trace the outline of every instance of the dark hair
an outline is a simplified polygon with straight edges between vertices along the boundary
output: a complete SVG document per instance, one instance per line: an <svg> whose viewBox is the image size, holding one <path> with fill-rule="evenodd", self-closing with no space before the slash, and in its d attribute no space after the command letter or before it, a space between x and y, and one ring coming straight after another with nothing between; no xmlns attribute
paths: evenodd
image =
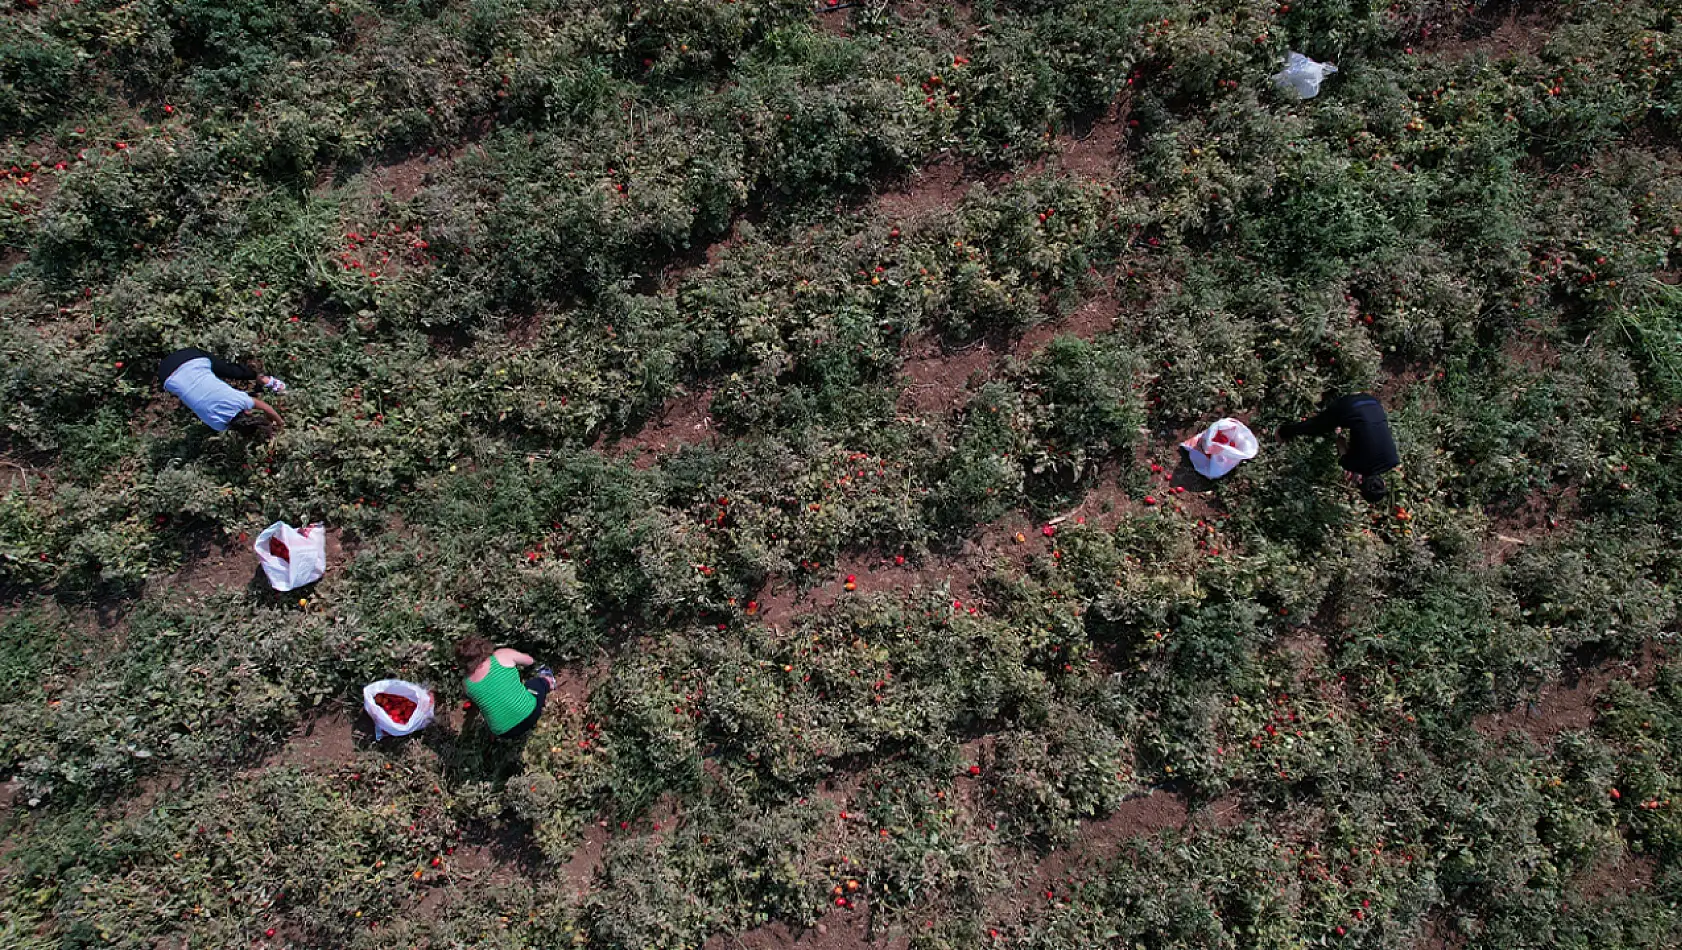
<svg viewBox="0 0 1682 950"><path fill-rule="evenodd" d="M1364 499L1373 504L1381 504L1388 498L1388 490L1384 478L1380 475L1366 475L1362 480L1360 486L1360 493Z"/></svg>
<svg viewBox="0 0 1682 950"><path fill-rule="evenodd" d="M457 659L465 671L471 672L493 653L495 648L491 641L482 636L474 635L463 639L456 644L455 651Z"/></svg>

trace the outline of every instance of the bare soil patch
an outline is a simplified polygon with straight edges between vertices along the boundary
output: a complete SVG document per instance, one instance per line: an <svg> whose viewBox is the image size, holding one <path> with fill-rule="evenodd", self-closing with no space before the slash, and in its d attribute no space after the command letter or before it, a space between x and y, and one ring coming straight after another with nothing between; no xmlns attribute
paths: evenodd
<svg viewBox="0 0 1682 950"><path fill-rule="evenodd" d="M952 157L936 157L909 176L897 190L879 193L875 199L876 212L883 217L910 217L957 206L978 180L970 176L962 163Z"/></svg>
<svg viewBox="0 0 1682 950"><path fill-rule="evenodd" d="M1618 894L1626 894L1650 887L1658 867L1658 860L1650 855L1635 855L1624 852L1602 861L1581 874L1572 886L1584 901L1595 903Z"/></svg>
<svg viewBox="0 0 1682 950"><path fill-rule="evenodd" d="M1067 887L1088 877L1132 842L1164 831L1186 829L1192 814L1182 796L1161 790L1142 793L1127 800L1109 817L1081 823L1078 841L1070 847L1055 849L1036 861L1030 854L1013 871L1014 888L989 900L989 922L1006 926L1027 918L1046 903L1060 899Z"/></svg>
<svg viewBox="0 0 1682 950"><path fill-rule="evenodd" d="M1483 715L1474 720L1474 727L1483 735L1493 737L1517 731L1539 744L1546 744L1565 731L1586 729L1592 726L1598 713L1598 699L1613 681L1626 680L1639 683L1649 681L1663 656L1661 648L1649 643L1637 656L1596 666L1543 687L1537 699L1512 709Z"/></svg>
<svg viewBox="0 0 1682 950"><path fill-rule="evenodd" d="M1030 357L1056 336L1071 335L1089 342L1102 334L1113 330L1121 311L1121 305L1111 287L1088 299L1063 318L1038 324L1026 331L1012 348L1012 354L1020 358Z"/></svg>
<svg viewBox="0 0 1682 950"><path fill-rule="evenodd" d="M967 549L955 557L906 558L904 564L896 564L893 557L874 552L851 554L843 557L832 572L814 586L802 590L798 583L784 578L772 578L754 598L758 605L756 616L768 623L785 623L804 610L832 607L844 598L857 598L885 592L902 594L914 590L934 590L946 584L955 598L967 604L980 600L974 592L979 566L973 552ZM847 590L848 578L852 578L853 590Z"/></svg>
<svg viewBox="0 0 1682 950"><path fill-rule="evenodd" d="M1378 385L1374 387L1373 393L1387 409L1402 404L1416 388L1428 382L1436 372L1435 367L1425 363L1405 363L1400 360L1386 361L1384 367L1385 373Z"/></svg>
<svg viewBox="0 0 1682 950"><path fill-rule="evenodd" d="M1230 793L1190 813L1188 827L1202 830L1213 829L1226 829L1238 827L1250 820L1250 816L1242 801L1236 793Z"/></svg>
<svg viewBox="0 0 1682 950"><path fill-rule="evenodd" d="M806 928L776 922L735 935L716 935L702 944L704 950L830 950L902 950L910 945L905 935L874 934L867 901L860 898L852 909L837 909L827 914L814 927Z"/></svg>
<svg viewBox="0 0 1682 950"><path fill-rule="evenodd" d="M606 660L590 664L553 668L556 684L546 702L556 704L565 709L582 714L587 706L589 698L596 684L606 677L608 666Z"/></svg>
<svg viewBox="0 0 1682 950"><path fill-rule="evenodd" d="M1111 104L1103 117L1088 129L1078 132L1063 139L1056 161L1056 166L1069 175L1105 182L1113 177L1118 167L1123 164L1126 154L1127 124L1130 102L1124 98Z"/></svg>
<svg viewBox="0 0 1682 950"><path fill-rule="evenodd" d="M1427 917L1417 942L1418 950L1457 950L1467 944L1469 938L1464 934L1459 932L1444 911L1439 910Z"/></svg>
<svg viewBox="0 0 1682 950"><path fill-rule="evenodd" d="M901 411L922 416L934 416L965 404L973 385L992 378L1000 353L983 340L957 349L949 349L936 340L926 337L909 339L904 348L906 355L901 368L904 384L899 403Z"/></svg>
<svg viewBox="0 0 1682 950"><path fill-rule="evenodd" d="M1055 137L1056 149L1051 155L1027 164L1018 171L1001 175L998 180L1001 184L1023 177L1041 174L1047 171L1057 171L1071 177L1106 183L1115 179L1117 170L1126 164L1131 98L1125 94L1110 104L1097 120Z"/></svg>
<svg viewBox="0 0 1682 950"><path fill-rule="evenodd" d="M1083 824L1082 847L1088 854L1095 854L1101 857L1111 853L1121 844L1171 828L1177 829L1186 827L1191 814L1184 798L1178 794L1166 791L1152 791L1125 801L1113 814L1102 820Z"/></svg>
<svg viewBox="0 0 1682 950"><path fill-rule="evenodd" d="M233 541L219 544L205 543L190 555L179 571L169 575L153 579L148 583L156 589L171 588L185 591L190 598L204 596L219 590L250 590L258 592L269 590L269 586L253 547L254 537L243 532ZM347 547L342 530L330 526L327 530L325 581L342 572L354 555L355 545Z"/></svg>
<svg viewBox="0 0 1682 950"><path fill-rule="evenodd" d="M604 849L612 834L604 823L587 825L584 830L583 838L571 857L560 869L560 874L573 892L581 894L589 890L604 865Z"/></svg>
<svg viewBox="0 0 1682 950"><path fill-rule="evenodd" d="M353 760L360 748L365 748L372 741L373 723L359 707L353 712L342 705L332 705L308 718L281 747L263 761L261 768L292 767L333 769Z"/></svg>
<svg viewBox="0 0 1682 950"><path fill-rule="evenodd" d="M1324 639L1312 630L1304 628L1296 631L1278 641L1277 646L1280 652L1288 654L1300 675L1306 675L1317 669L1322 665L1327 653Z"/></svg>
<svg viewBox="0 0 1682 950"><path fill-rule="evenodd" d="M430 176L446 164L443 159L424 153L392 164L374 167L369 173L369 179L376 191L390 195L402 202L410 201L429 180Z"/></svg>
<svg viewBox="0 0 1682 950"><path fill-rule="evenodd" d="M850 35L852 28L852 11L858 4L858 0L816 0L816 23L823 32L844 38Z"/></svg>
<svg viewBox="0 0 1682 950"><path fill-rule="evenodd" d="M1452 60L1464 59L1480 53L1497 60L1517 54L1532 55L1539 53L1564 15L1561 5L1533 0L1498 0L1448 23L1425 26L1422 31L1426 50Z"/></svg>
<svg viewBox="0 0 1682 950"><path fill-rule="evenodd" d="M256 555L248 542L236 542L217 545L206 544L191 555L176 573L152 581L158 588L172 588L186 592L190 596L202 596L219 590L260 589L259 585L267 586Z"/></svg>
<svg viewBox="0 0 1682 950"><path fill-rule="evenodd" d="M607 451L611 457L631 457L633 466L640 469L652 468L661 457L689 445L701 444L718 438L709 409L714 391L707 389L700 392L674 397L637 433L613 443Z"/></svg>
<svg viewBox="0 0 1682 950"><path fill-rule="evenodd" d="M184 777L178 774L167 773L143 777L138 783L138 793L122 802L120 812L123 818L132 820L146 815L167 795L181 788L185 783Z"/></svg>
<svg viewBox="0 0 1682 950"><path fill-rule="evenodd" d="M1574 516L1579 505L1578 490L1574 485L1551 489L1534 491L1517 506L1507 511L1485 511L1490 517L1490 531L1484 542L1484 554L1487 563L1504 563L1525 546L1543 541L1554 532L1559 530Z"/></svg>

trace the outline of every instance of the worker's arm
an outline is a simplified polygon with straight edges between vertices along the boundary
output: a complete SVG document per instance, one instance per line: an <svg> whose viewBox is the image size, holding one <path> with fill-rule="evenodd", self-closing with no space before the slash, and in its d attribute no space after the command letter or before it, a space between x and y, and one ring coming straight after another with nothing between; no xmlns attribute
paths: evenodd
<svg viewBox="0 0 1682 950"><path fill-rule="evenodd" d="M272 422L278 428L284 428L284 421L278 412L271 406L261 399L252 398L253 406L264 413Z"/></svg>
<svg viewBox="0 0 1682 950"><path fill-rule="evenodd" d="M521 666L531 665L535 662L534 658L522 652L508 648L502 648L495 651L495 655L504 665Z"/></svg>
<svg viewBox="0 0 1682 950"><path fill-rule="evenodd" d="M1279 430L1280 439L1288 439L1300 437L1317 437L1331 434L1344 423L1345 412L1342 399L1333 402L1319 413L1307 419L1281 426Z"/></svg>
<svg viewBox="0 0 1682 950"><path fill-rule="evenodd" d="M225 361L211 354L211 368L214 374L224 379L246 381L259 379L259 375L252 369L242 364Z"/></svg>

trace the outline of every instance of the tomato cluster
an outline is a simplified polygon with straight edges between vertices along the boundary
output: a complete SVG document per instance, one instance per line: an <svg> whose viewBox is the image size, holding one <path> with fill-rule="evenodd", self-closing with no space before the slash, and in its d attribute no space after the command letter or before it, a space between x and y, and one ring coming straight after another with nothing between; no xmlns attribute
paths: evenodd
<svg viewBox="0 0 1682 950"><path fill-rule="evenodd" d="M417 704L408 698L395 694L382 692L375 695L375 703L395 722L399 724L406 724L417 708Z"/></svg>

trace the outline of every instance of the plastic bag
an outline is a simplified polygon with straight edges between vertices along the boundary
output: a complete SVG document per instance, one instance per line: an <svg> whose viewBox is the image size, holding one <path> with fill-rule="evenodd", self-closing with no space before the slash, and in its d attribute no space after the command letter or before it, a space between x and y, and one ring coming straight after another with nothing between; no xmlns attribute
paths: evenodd
<svg viewBox="0 0 1682 950"><path fill-rule="evenodd" d="M1289 53L1284 65L1284 69L1271 77L1276 85L1295 94L1298 99L1310 99L1317 96L1322 82L1325 77L1339 71L1335 65L1316 62L1294 51Z"/></svg>
<svg viewBox="0 0 1682 950"><path fill-rule="evenodd" d="M1259 442L1243 422L1230 418L1223 418L1213 424L1201 434L1182 443L1196 472L1211 479L1217 479L1227 474L1244 461L1254 458L1259 452Z"/></svg>
<svg viewBox="0 0 1682 950"><path fill-rule="evenodd" d="M326 530L323 524L310 524L300 531L283 522L277 522L266 529L257 537L254 547L270 584L275 590L285 592L314 582L323 576L326 564Z"/></svg>
<svg viewBox="0 0 1682 950"><path fill-rule="evenodd" d="M364 707L375 724L375 741L386 736L406 736L420 730L432 721L435 708L431 691L420 685L396 679L385 679L368 684L363 691ZM414 704L415 708L406 721L399 722L377 701L380 694L388 694L408 700Z"/></svg>

